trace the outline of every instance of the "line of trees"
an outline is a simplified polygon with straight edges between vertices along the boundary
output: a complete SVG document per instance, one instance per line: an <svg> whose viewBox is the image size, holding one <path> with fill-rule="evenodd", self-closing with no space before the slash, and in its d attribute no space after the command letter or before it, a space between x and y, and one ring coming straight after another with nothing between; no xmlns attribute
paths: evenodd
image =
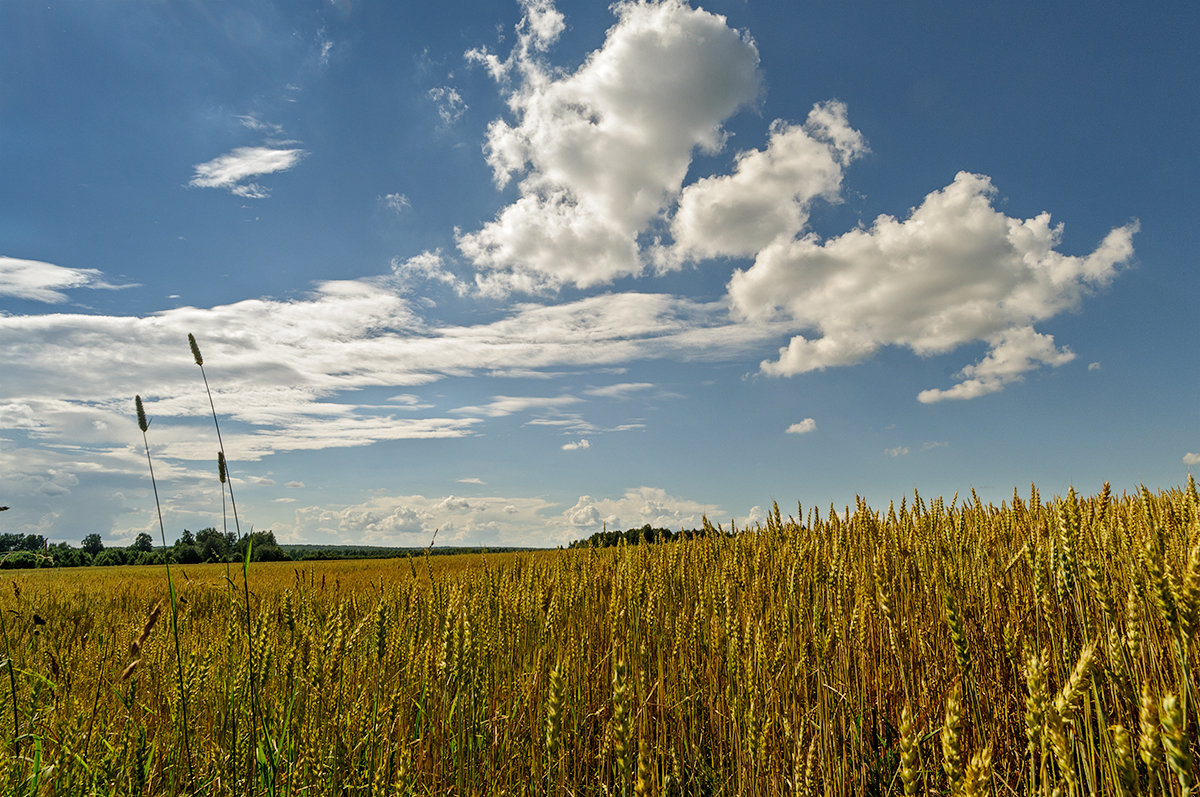
<svg viewBox="0 0 1200 797"><path fill-rule="evenodd" d="M628 545L657 542L666 542L682 539L688 539L719 531L710 527L707 531L703 529L681 530L676 532L663 528L654 528L647 524L639 528L631 528L624 531L607 529L593 534L587 538L571 542L569 548L607 547L619 545L623 542Z"/></svg>
<svg viewBox="0 0 1200 797"><path fill-rule="evenodd" d="M210 526L194 534L186 528L173 545L166 548L154 545L153 538L147 533L139 533L130 546L105 546L100 534L94 533L85 536L77 548L65 543L49 544L43 535L0 533L0 569L19 569L24 568L129 565L160 565L169 560L173 563L194 564L205 562L236 562L244 560L247 546L251 546L252 561L277 561L291 559L278 544L272 531L254 532L240 537L232 533L223 533Z"/></svg>

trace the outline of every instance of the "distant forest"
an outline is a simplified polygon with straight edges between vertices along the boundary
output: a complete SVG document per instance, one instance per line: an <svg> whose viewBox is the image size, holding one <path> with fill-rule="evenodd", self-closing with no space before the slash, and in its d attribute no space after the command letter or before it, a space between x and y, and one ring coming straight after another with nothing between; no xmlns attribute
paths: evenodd
<svg viewBox="0 0 1200 797"><path fill-rule="evenodd" d="M506 552L530 549L513 547L448 546L418 547L380 547L356 545L279 544L272 531L254 532L240 537L232 532L224 533L210 527L194 533L186 529L169 547L157 546L149 533L140 533L130 546L107 546L100 535L95 533L86 536L77 547L64 542L51 544L41 535L30 534L0 533L0 569L129 565L160 565L166 562L181 564L243 561L249 544L252 561L301 561L394 558L416 555L443 555L486 552Z"/></svg>
<svg viewBox="0 0 1200 797"><path fill-rule="evenodd" d="M105 544L99 533L86 535L78 547L65 543L50 544L42 535L28 534L0 533L0 569L129 565L160 565L164 563L195 564L205 562L238 562L244 560L249 546L252 561L278 561L292 558L277 542L272 531L256 532L240 536L233 533L222 533L211 527L194 533L186 529L172 546L156 546L152 536L145 532L138 534L133 543L127 546L111 546Z"/></svg>
<svg viewBox="0 0 1200 797"><path fill-rule="evenodd" d="M596 532L588 538L571 542L569 548L608 547L621 544L634 545L643 543L666 542L682 539L690 539L716 533L723 533L719 527L715 528L706 524L706 528L674 532L664 528L655 528L647 524L639 528L631 528L624 531L617 530Z"/></svg>
<svg viewBox="0 0 1200 797"><path fill-rule="evenodd" d="M527 547L459 546L409 547L385 547L350 545L285 544L280 547L294 560L310 561L316 560L401 558L412 555L423 555L427 552L431 555L448 555L478 553L497 553L533 550Z"/></svg>
<svg viewBox="0 0 1200 797"><path fill-rule="evenodd" d="M494 553L534 550L528 547L483 546L383 547L360 545L279 544L272 531L255 532L239 537L232 532L224 533L210 526L194 533L187 529L168 547L156 546L150 534L142 532L129 546L108 546L97 533L87 535L77 548L65 542L51 544L41 535L30 534L0 533L0 569L128 565L160 565L164 563L195 564L210 562L242 562L249 544L252 561L307 561L400 558L417 555L448 555L488 552ZM620 544L635 545L645 542L664 542L723 532L720 527L677 531L646 525L639 528L596 532L587 538L571 542L569 548L608 547Z"/></svg>

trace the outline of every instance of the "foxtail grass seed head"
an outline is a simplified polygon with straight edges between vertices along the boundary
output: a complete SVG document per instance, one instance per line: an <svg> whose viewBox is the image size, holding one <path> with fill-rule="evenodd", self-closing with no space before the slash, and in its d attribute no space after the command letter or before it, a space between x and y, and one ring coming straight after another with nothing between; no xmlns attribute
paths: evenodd
<svg viewBox="0 0 1200 797"><path fill-rule="evenodd" d="M225 457L223 451L218 451L217 459L218 463L218 468L219 480L221 484L225 484L227 480L227 467Z"/></svg>
<svg viewBox="0 0 1200 797"><path fill-rule="evenodd" d="M195 361L196 365L203 366L203 359L196 340L193 334L189 332L188 337L189 345Z"/></svg>
<svg viewBox="0 0 1200 797"><path fill-rule="evenodd" d="M135 395L135 401L136 411L139 428L144 433L148 431L148 421L140 395Z"/></svg>

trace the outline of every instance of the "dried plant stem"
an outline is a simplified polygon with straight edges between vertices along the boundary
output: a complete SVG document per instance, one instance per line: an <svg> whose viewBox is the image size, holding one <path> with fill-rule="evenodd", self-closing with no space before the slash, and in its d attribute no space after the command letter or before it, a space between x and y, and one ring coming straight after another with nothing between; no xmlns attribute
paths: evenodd
<svg viewBox="0 0 1200 797"><path fill-rule="evenodd" d="M243 564L243 577L246 629L249 662L248 675L251 699L252 732L248 748L252 776L248 785L252 789L256 780L259 749L260 706L257 689L253 634L250 610L250 595L248 587L248 571L252 548L252 540L246 540L246 549ZM195 363L200 369L208 398L218 440L218 464L219 478L223 487L222 498L224 514L224 490L228 489L229 499L239 540L242 536L234 494L214 401L204 368L203 358L194 335L189 332L188 341ZM268 776L273 790L276 770L274 752L268 736L264 741L265 753L269 767Z"/></svg>
<svg viewBox="0 0 1200 797"><path fill-rule="evenodd" d="M14 747L14 755L19 752L20 744L20 734L16 695L17 691L12 656L12 646L9 640L7 626L4 621L3 614L0 611L0 629L3 633L5 642L6 662L9 677L14 729L13 743Z"/></svg>
<svg viewBox="0 0 1200 797"><path fill-rule="evenodd" d="M184 744L189 774L189 790L195 794L195 776L190 743L190 729L187 708L187 697L183 673L181 648L179 638L177 600L169 563L169 555L166 551L165 526L162 515L161 506L148 443L147 433L149 424L140 395L134 397L139 427L142 433L144 445L156 506L157 515L164 549L164 563L166 570L171 608L171 624L176 653L178 686L180 697Z"/></svg>
<svg viewBox="0 0 1200 797"><path fill-rule="evenodd" d="M189 343L195 362L200 369L208 398L218 440L219 458L221 462L221 472L224 477L222 481L229 493L230 503L234 517L236 531L241 538L240 524L231 481L228 474L228 465L225 455L218 417L215 409L215 405L203 365L203 358L194 335L189 332L188 337Z"/></svg>

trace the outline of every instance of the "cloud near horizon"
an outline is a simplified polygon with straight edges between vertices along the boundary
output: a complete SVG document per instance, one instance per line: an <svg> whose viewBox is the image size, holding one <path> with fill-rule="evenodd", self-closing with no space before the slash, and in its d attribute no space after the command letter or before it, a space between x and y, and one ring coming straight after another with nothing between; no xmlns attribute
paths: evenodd
<svg viewBox="0 0 1200 797"><path fill-rule="evenodd" d="M583 495L570 507L538 497L484 496L473 497L408 495L378 496L358 504L341 507L314 506L294 508L294 514L276 519L272 526L280 541L347 538L384 546L426 545L436 529L439 543L451 545L468 541L474 545L565 544L604 529L638 528L646 524L673 530L701 527L705 515L717 522L731 519L722 507L675 496L660 488L643 486L628 489L615 498ZM747 518L735 518L739 524Z"/></svg>
<svg viewBox="0 0 1200 797"><path fill-rule="evenodd" d="M608 294L555 305L518 304L492 322L466 326L433 323L422 316L407 298L379 279L320 283L307 298L288 301L257 299L209 308L181 307L142 317L66 314L0 316L0 418L47 443L121 447L127 445L127 404L140 393L151 416L176 418L178 424L156 426L156 438L166 458L206 461L213 453L194 441L190 427L209 413L185 339L194 332L204 353L218 404L237 426L228 431L227 443L246 462L280 451L366 445L376 441L473 435L485 420L530 411L559 413L586 400L580 396L495 396L487 405L437 408L416 401L363 404L352 392L368 386L414 387L454 376L512 371L531 374L559 367L598 368L660 358L717 360L758 347L780 334L780 326L732 323L722 306L661 294ZM621 383L590 388L589 399L618 401L648 385Z"/></svg>

